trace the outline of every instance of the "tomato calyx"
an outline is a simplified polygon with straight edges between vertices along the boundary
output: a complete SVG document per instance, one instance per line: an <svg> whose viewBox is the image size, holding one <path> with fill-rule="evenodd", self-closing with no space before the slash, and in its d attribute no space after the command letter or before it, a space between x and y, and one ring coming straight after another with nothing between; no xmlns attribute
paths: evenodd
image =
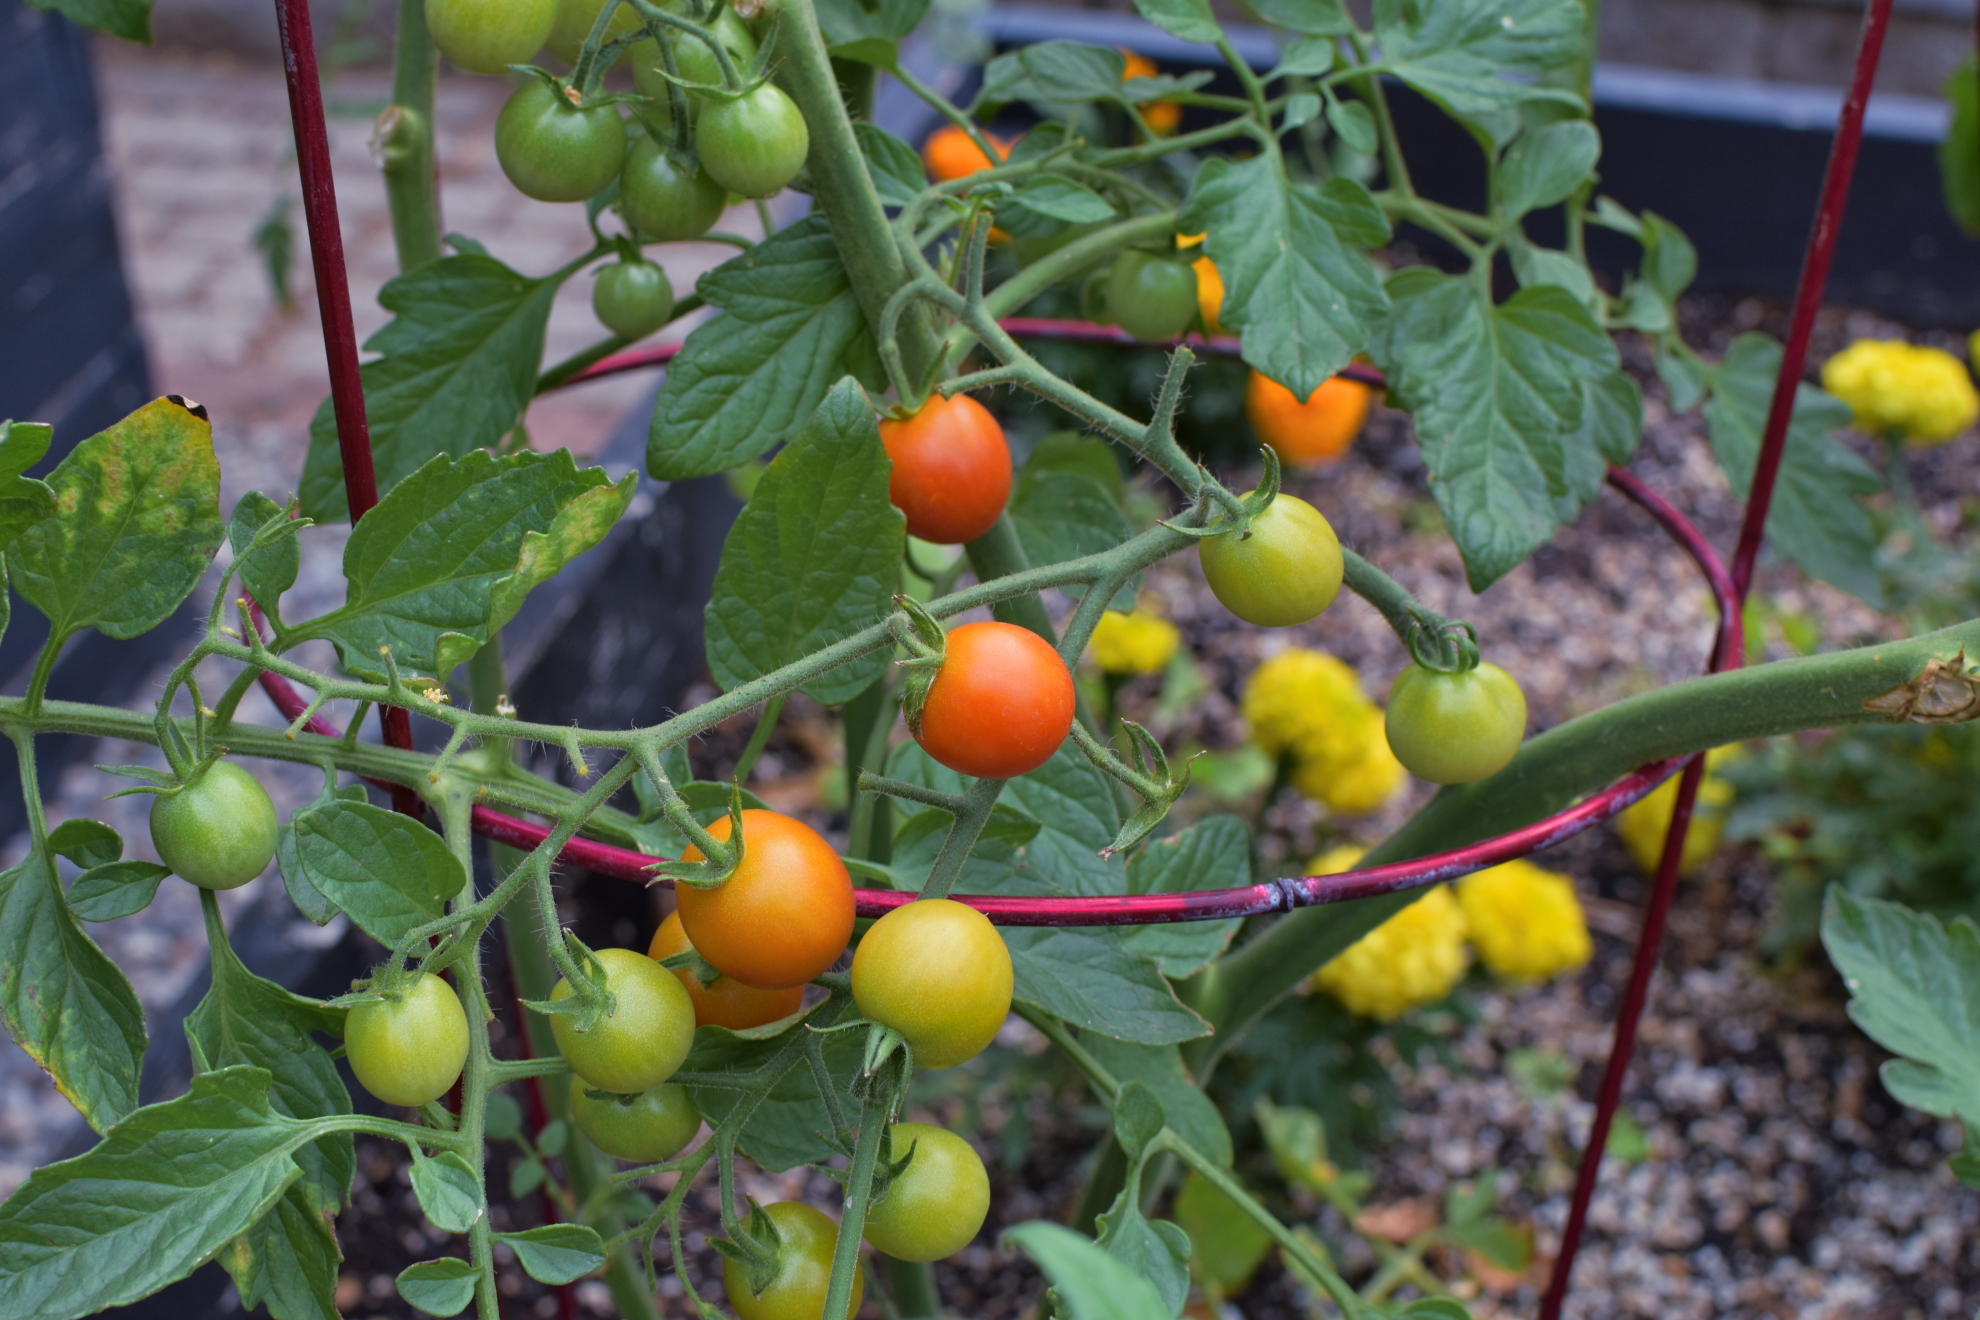
<svg viewBox="0 0 1980 1320"><path fill-rule="evenodd" d="M1262 445L1263 470L1258 486L1244 496L1234 494L1206 475L1203 484L1203 493L1208 495L1212 507L1200 502L1193 506L1201 522L1161 521L1159 526L1197 540L1234 535L1240 540L1250 539L1250 523L1269 507L1280 492L1282 469L1275 450L1270 445Z"/></svg>
<svg viewBox="0 0 1980 1320"><path fill-rule="evenodd" d="M1076 720L1070 729L1074 740L1096 768L1127 786L1143 800L1123 823L1113 842L1098 851L1103 860L1130 849L1147 837L1164 818L1171 806L1187 791L1194 759L1206 753L1199 751L1191 756L1176 774L1158 740L1146 728L1132 720L1121 719L1129 740L1129 757L1124 761Z"/></svg>
<svg viewBox="0 0 1980 1320"><path fill-rule="evenodd" d="M929 692L946 658L946 635L940 624L924 606L910 597L897 594L893 599L898 612L889 617L888 624L897 642L910 653L908 657L896 662L908 672L900 695L903 717L911 734L918 739L922 732L922 719Z"/></svg>
<svg viewBox="0 0 1980 1320"><path fill-rule="evenodd" d="M711 1239L710 1243L720 1254L742 1266L752 1294L760 1296L778 1277L783 1239L774 1219L753 1196L746 1199L750 1212L747 1222L734 1226L731 1239Z"/></svg>
<svg viewBox="0 0 1980 1320"><path fill-rule="evenodd" d="M744 860L745 849L742 819L743 799L739 781L732 780L728 814L731 829L727 841L715 839L695 818L662 767L658 756L643 748L640 753L647 776L660 800L662 813L701 853L704 861L658 860L648 868L657 879L665 879L697 889L715 889L727 882ZM703 977L704 985L714 979Z"/></svg>
<svg viewBox="0 0 1980 1320"><path fill-rule="evenodd" d="M1481 661L1476 628L1468 622L1447 620L1426 610L1415 610L1412 614L1403 640L1415 663L1427 670L1443 673L1462 674L1475 669Z"/></svg>
<svg viewBox="0 0 1980 1320"><path fill-rule="evenodd" d="M564 997L541 1001L521 1000L525 1007L547 1016L568 1016L574 1019L572 1026L579 1033L589 1033L601 1019L617 1012L617 998L610 989L607 970L597 955L567 927L562 933L575 975L565 974L573 992Z"/></svg>

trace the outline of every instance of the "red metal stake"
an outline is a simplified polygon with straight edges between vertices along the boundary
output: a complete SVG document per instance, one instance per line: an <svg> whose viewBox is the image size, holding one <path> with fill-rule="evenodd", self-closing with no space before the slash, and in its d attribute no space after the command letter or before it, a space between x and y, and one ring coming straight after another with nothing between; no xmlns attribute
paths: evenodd
<svg viewBox="0 0 1980 1320"><path fill-rule="evenodd" d="M1822 299L1861 142L1864 118L1892 7L1892 0L1872 0L1866 12L1850 91L1843 104L1798 285L1796 300L1731 570L1732 610L1723 605L1720 632L1709 667L1711 671L1741 667L1743 612L1782 458L1814 320ZM1582 1157L1573 1201L1540 1315L1541 1320L1559 1320L1615 1111L1635 1045L1638 1026L1676 888L1677 871L1704 765L1702 755L1686 764L1633 962L1631 978L1606 1066L1589 1143Z"/></svg>
<svg viewBox="0 0 1980 1320"><path fill-rule="evenodd" d="M311 22L307 0L277 0L276 10L291 109L305 217L309 238L348 505L353 524L379 501L358 359L358 355ZM401 708L382 707L381 720L386 744L403 750L411 747L409 714ZM422 815L425 807L411 788L392 786L394 808L408 815Z"/></svg>

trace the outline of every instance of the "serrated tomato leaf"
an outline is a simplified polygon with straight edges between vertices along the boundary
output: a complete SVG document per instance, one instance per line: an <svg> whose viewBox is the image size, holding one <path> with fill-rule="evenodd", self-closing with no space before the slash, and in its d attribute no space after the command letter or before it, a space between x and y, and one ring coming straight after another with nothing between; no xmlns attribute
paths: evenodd
<svg viewBox="0 0 1980 1320"><path fill-rule="evenodd" d="M229 520L228 539L236 559L238 581L264 613L274 620L279 620L279 599L296 581L300 568L300 545L296 535L288 535L250 552L255 535L263 525L283 512L283 507L262 492L250 491L238 501Z"/></svg>
<svg viewBox="0 0 1980 1320"><path fill-rule="evenodd" d="M1208 233L1205 245L1225 284L1222 323L1240 333L1244 361L1304 399L1367 345L1371 322L1389 306L1376 271L1355 247L1375 247L1389 240L1389 224L1365 188L1340 176L1319 187L1288 180L1277 154L1262 154L1244 162L1214 157L1198 171L1179 223L1184 230Z"/></svg>
<svg viewBox="0 0 1980 1320"><path fill-rule="evenodd" d="M245 1065L194 1076L188 1095L137 1110L115 1125L91 1152L38 1170L0 1206L0 1314L66 1320L145 1297L209 1260L274 1206L302 1173L292 1154L320 1134L320 1128L279 1115L269 1105L270 1074Z"/></svg>
<svg viewBox="0 0 1980 1320"><path fill-rule="evenodd" d="M538 279L524 276L483 253L469 252L444 257L389 281L378 300L395 318L366 341L365 349L382 355L360 368L379 494L384 495L439 454L459 457L496 444L513 429L534 394L550 308L563 274ZM303 513L322 522L349 518L333 410L327 397L315 413L300 492Z"/></svg>
<svg viewBox="0 0 1980 1320"><path fill-rule="evenodd" d="M1233 1161L1233 1143L1218 1107L1187 1077L1176 1045L1146 1045L1116 1040L1098 1032L1082 1032L1081 1043L1119 1083L1138 1082L1147 1087L1160 1102L1170 1128L1199 1152L1227 1169Z"/></svg>
<svg viewBox="0 0 1980 1320"><path fill-rule="evenodd" d="M1016 1245L1034 1259L1047 1276L1071 1320L1144 1320L1171 1313L1155 1284L1116 1259L1092 1239L1056 1223L1038 1219L1005 1231L1001 1241Z"/></svg>
<svg viewBox="0 0 1980 1320"><path fill-rule="evenodd" d="M546 1225L518 1233L499 1233L494 1235L495 1240L506 1244L513 1250L526 1273L539 1282L554 1285L567 1284L604 1266L607 1252L597 1231L583 1225L565 1223Z"/></svg>
<svg viewBox="0 0 1980 1320"><path fill-rule="evenodd" d="M1533 100L1549 100L1572 106L1583 104L1575 93L1537 81L1535 75L1573 59L1587 41L1587 15L1579 0L1471 0L1459 5L1434 0L1377 0L1372 12L1380 67L1459 116L1478 118Z"/></svg>
<svg viewBox="0 0 1980 1320"><path fill-rule="evenodd" d="M444 914L446 902L460 894L468 879L459 861L440 837L416 819L367 803L338 800L294 816L297 861L311 886L388 949L411 929Z"/></svg>
<svg viewBox="0 0 1980 1320"><path fill-rule="evenodd" d="M793 441L771 461L727 536L705 617L707 651L712 677L726 690L772 672L884 619L898 585L906 532L903 519L888 497L889 464L871 405L857 383L848 377L832 389ZM839 704L865 690L884 670L891 652L882 648L812 680L802 690L823 705Z"/></svg>
<svg viewBox="0 0 1980 1320"><path fill-rule="evenodd" d="M1766 526L1766 541L1809 574L1877 606L1885 601L1885 587L1872 566L1879 539L1863 498L1882 491L1884 483L1873 468L1830 436L1850 423L1849 407L1810 385L1799 385ZM1750 332L1735 339L1721 361L1706 371L1712 392L1704 410L1714 454L1737 500L1745 500L1750 489L1781 354L1780 345L1765 335Z"/></svg>
<svg viewBox="0 0 1980 1320"><path fill-rule="evenodd" d="M152 901L162 880L171 874L169 868L134 859L95 866L79 875L68 891L68 906L80 920L94 923L114 920L143 910Z"/></svg>
<svg viewBox="0 0 1980 1320"><path fill-rule="evenodd" d="M457 1315L473 1301L478 1272L469 1261L455 1257L443 1257L438 1259L419 1262L402 1271L396 1281L397 1291L406 1302L420 1311L443 1317Z"/></svg>
<svg viewBox="0 0 1980 1320"><path fill-rule="evenodd" d="M340 1320L334 1296L343 1257L334 1232L332 1212L314 1207L312 1194L300 1183L291 1186L274 1207L225 1247L217 1258L234 1279L244 1311L265 1306L274 1320Z"/></svg>
<svg viewBox="0 0 1980 1320"><path fill-rule="evenodd" d="M724 312L695 328L672 363L658 398L647 447L647 467L655 479L678 480L722 471L761 454L785 440L807 420L831 388L849 372L878 391L885 383L870 332L823 216L814 213L703 276L696 288L706 302Z"/></svg>
<svg viewBox="0 0 1980 1320"><path fill-rule="evenodd" d="M139 1073L146 1043L144 1011L124 974L87 935L68 906L52 857L33 849L20 864L0 875L0 1018L13 1040L42 1068L96 1130L103 1131L137 1108Z"/></svg>
<svg viewBox="0 0 1980 1320"><path fill-rule="evenodd" d="M1251 883L1251 839L1245 824L1233 815L1216 815L1204 819L1173 836L1151 842L1130 856L1126 867L1129 894L1171 893L1246 886ZM1224 951L1241 923L1236 919L1160 924L1126 929L1123 940L1131 952L1153 958L1166 976L1178 979L1190 976Z"/></svg>
<svg viewBox="0 0 1980 1320"><path fill-rule="evenodd" d="M87 627L119 640L139 636L167 618L203 576L225 532L219 509L219 472L207 420L173 399L158 399L79 444L47 477L59 515L27 528L6 551L13 589L49 618L53 635L64 639Z"/></svg>
<svg viewBox="0 0 1980 1320"><path fill-rule="evenodd" d="M1471 587L1480 592L1552 537L1576 488L1570 478L1569 443L1581 426L1587 401L1585 382L1611 377L1619 364L1613 343L1574 296L1556 285L1530 285L1497 306L1486 302L1473 281L1419 267L1402 271L1388 282L1395 308L1371 342L1371 351L1389 377L1390 390L1414 414L1414 426L1445 521L1463 557Z"/></svg>
<svg viewBox="0 0 1980 1320"><path fill-rule="evenodd" d="M516 614L527 594L603 538L630 503L638 476L631 473L615 485L601 468L580 469L568 451L517 454L499 458L478 450L457 460L440 454L401 483L360 519L345 548L346 603L336 611L290 627L277 644L283 651L315 638L329 639L349 672L381 682L386 675L378 649L389 645L401 675L427 675L442 681Z"/></svg>

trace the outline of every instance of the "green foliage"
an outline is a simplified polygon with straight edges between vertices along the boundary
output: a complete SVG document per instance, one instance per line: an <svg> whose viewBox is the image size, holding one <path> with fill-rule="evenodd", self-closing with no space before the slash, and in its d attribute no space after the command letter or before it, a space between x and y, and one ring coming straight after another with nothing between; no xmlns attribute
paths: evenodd
<svg viewBox="0 0 1980 1320"><path fill-rule="evenodd" d="M151 0L30 0L32 7L60 14L79 25L101 31L130 41L148 43L151 39Z"/></svg>
<svg viewBox="0 0 1980 1320"><path fill-rule="evenodd" d="M363 802L337 800L296 815L292 823L298 871L311 888L385 946L392 947L410 930L444 914L446 902L460 894L467 881L466 873L445 842L415 819Z"/></svg>
<svg viewBox="0 0 1980 1320"><path fill-rule="evenodd" d="M535 391L550 306L569 269L538 280L523 276L480 251L466 251L434 261L390 281L380 293L380 303L396 317L364 343L366 350L382 355L362 367L366 412L380 495L385 494L440 455L459 458L496 445L514 428ZM299 490L304 513L322 522L348 518L334 411L327 397L312 419L310 447Z"/></svg>
<svg viewBox="0 0 1980 1320"><path fill-rule="evenodd" d="M1008 1230L1003 1240L1016 1245L1035 1260L1051 1282L1053 1291L1071 1320L1146 1320L1153 1315L1172 1314L1157 1286L1086 1237L1060 1225L1046 1221L1033 1221Z"/></svg>
<svg viewBox="0 0 1980 1320"><path fill-rule="evenodd" d="M1943 91L1952 109L1951 123L1938 148L1942 187L1948 214L1970 235L1980 236L1980 79L1973 54L1969 53L1949 76Z"/></svg>

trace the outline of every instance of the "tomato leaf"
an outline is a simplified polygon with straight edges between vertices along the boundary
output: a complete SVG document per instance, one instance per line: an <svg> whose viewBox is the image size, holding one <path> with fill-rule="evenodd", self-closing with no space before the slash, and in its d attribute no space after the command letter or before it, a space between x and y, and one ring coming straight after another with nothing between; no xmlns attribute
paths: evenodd
<svg viewBox="0 0 1980 1320"><path fill-rule="evenodd" d="M457 1315L473 1301L479 1271L468 1261L457 1257L443 1257L438 1259L419 1262L402 1271L396 1281L397 1291L408 1304L423 1312L444 1317Z"/></svg>
<svg viewBox="0 0 1980 1320"><path fill-rule="evenodd" d="M1388 282L1396 308L1380 329L1371 347L1398 399L1415 413L1415 428L1445 520L1464 558L1471 588L1480 592L1550 538L1578 492L1570 480L1569 446L1581 427L1586 404L1585 381L1614 375L1619 361L1613 344L1575 297L1555 285L1531 285L1496 307L1485 302L1471 280L1412 267Z"/></svg>
<svg viewBox="0 0 1980 1320"><path fill-rule="evenodd" d="M1874 606L1885 602L1885 586L1872 567L1879 538L1862 498L1881 492L1884 483L1873 468L1829 436L1850 423L1850 409L1812 385L1799 385L1766 528L1766 541L1811 575L1853 594ZM1714 453L1737 501L1749 493L1781 353L1780 345L1763 334L1749 333L1736 338L1719 364L1707 369L1712 392L1704 409Z"/></svg>
<svg viewBox="0 0 1980 1320"><path fill-rule="evenodd" d="M1377 247L1390 237L1387 221L1364 187L1340 176L1318 187L1289 180L1275 152L1240 162L1215 157L1198 170L1179 224L1187 232L1207 231L1206 248L1225 284L1221 323L1240 332L1244 361L1304 399L1368 344L1370 323L1388 308L1387 298L1374 269L1353 245Z"/></svg>
<svg viewBox="0 0 1980 1320"><path fill-rule="evenodd" d="M686 1087L695 1106L711 1125L719 1124L745 1095L746 1078L789 1044L793 1033L858 1020L849 996L828 1000L792 1020L740 1032L707 1025L696 1030L694 1047L677 1078ZM824 1138L835 1129L831 1114L808 1068L793 1069L750 1113L739 1136L740 1147L754 1163L773 1173L844 1153ZM864 1060L864 1030L825 1032L820 1043L840 1114L857 1115L860 1102L851 1089Z"/></svg>
<svg viewBox="0 0 1980 1320"><path fill-rule="evenodd" d="M905 538L904 520L887 496L889 465L871 405L850 377L836 385L793 441L771 461L727 536L704 621L711 675L726 691L803 658L885 618L897 588ZM877 650L807 683L803 690L822 705L837 705L859 694L885 671L891 649Z"/></svg>
<svg viewBox="0 0 1980 1320"><path fill-rule="evenodd" d="M1116 1040L1097 1032L1082 1032L1081 1043L1119 1083L1136 1082L1146 1087L1160 1101L1169 1127L1194 1149L1224 1167L1230 1167L1233 1157L1232 1140L1218 1107L1187 1077L1176 1045L1146 1045Z"/></svg>
<svg viewBox="0 0 1980 1320"><path fill-rule="evenodd" d="M1249 831L1241 820L1232 815L1216 815L1205 819L1168 838L1152 842L1128 858L1127 891L1134 894L1170 893L1245 886L1251 883L1251 845ZM1129 951L1153 958L1165 976L1178 979L1190 976L1223 952L1242 922L1236 919L1151 925L1127 929L1123 938Z"/></svg>
<svg viewBox="0 0 1980 1320"><path fill-rule="evenodd" d="M461 893L467 878L459 861L439 836L415 819L368 803L339 800L294 816L297 862L310 885L388 949L411 929L444 914L446 901Z"/></svg>
<svg viewBox="0 0 1980 1320"><path fill-rule="evenodd" d="M313 1126L282 1116L269 1105L270 1074L244 1065L193 1077L189 1094L129 1113L91 1152L38 1170L0 1206L0 1314L63 1320L136 1300L193 1271L265 1214L302 1173L292 1155L319 1134Z"/></svg>
<svg viewBox="0 0 1980 1320"><path fill-rule="evenodd" d="M70 861L85 870L116 862L122 855L123 841L113 828L92 819L78 817L62 822L49 832L46 841L49 852Z"/></svg>
<svg viewBox="0 0 1980 1320"><path fill-rule="evenodd" d="M854 123L854 132L867 166L868 173L884 206L898 207L909 205L926 185L922 161L913 148L883 129L863 121Z"/></svg>
<svg viewBox="0 0 1980 1320"><path fill-rule="evenodd" d="M77 917L88 922L104 922L131 915L146 908L154 897L161 881L171 873L169 868L136 859L92 867L79 875L68 891L68 905Z"/></svg>
<svg viewBox="0 0 1980 1320"><path fill-rule="evenodd" d="M52 427L45 424L0 420L0 549L11 543L23 532L50 516L55 510L54 495L47 483L22 475L45 456L52 441Z"/></svg>
<svg viewBox="0 0 1980 1320"><path fill-rule="evenodd" d="M442 257L386 283L378 300L395 318L366 341L365 349L382 355L361 368L369 430L379 493L383 496L438 455L462 456L496 444L514 428L534 394L550 307L563 279L555 276L532 280L480 252ZM312 419L310 445L299 492L303 513L322 522L349 518L334 413L327 397Z"/></svg>
<svg viewBox="0 0 1980 1320"><path fill-rule="evenodd" d="M1129 538L1133 532L1108 489L1083 472L1043 471L1027 475L1008 510L1029 564L1036 568L1112 549ZM1134 595L1133 581L1124 586L1115 608L1132 609ZM1073 585L1062 589L1075 600L1083 594L1084 587Z"/></svg>
<svg viewBox="0 0 1980 1320"><path fill-rule="evenodd" d="M1127 1164L1127 1178L1109 1209L1096 1219L1100 1246L1135 1274L1156 1284L1170 1316L1179 1315L1190 1285L1186 1265L1192 1248L1188 1236L1173 1224L1148 1220L1141 1211L1141 1175L1152 1144L1168 1126L1165 1110L1153 1091L1138 1081L1129 1081L1119 1087L1113 1103L1113 1133Z"/></svg>
<svg viewBox="0 0 1980 1320"><path fill-rule="evenodd" d="M1938 148L1942 190L1949 215L1969 236L1980 236L1980 81L1973 52L1968 52L1946 81L1943 92L1952 109L1951 123Z"/></svg>
<svg viewBox="0 0 1980 1320"><path fill-rule="evenodd" d="M527 594L604 537L631 501L638 475L631 473L615 485L600 468L579 469L567 450L548 454L524 453L498 458L479 450L457 460L438 455L393 490L359 521L345 547L344 567L348 588L344 607L286 630L277 645L283 651L315 637L331 640L351 673L381 681L385 676L378 648L389 645L402 676L427 675L442 681L516 614Z"/></svg>
<svg viewBox="0 0 1980 1320"><path fill-rule="evenodd" d="M451 1150L434 1157L415 1156L411 1173L412 1187L422 1211L431 1223L446 1232L466 1234L487 1209L480 1181L464 1157Z"/></svg>
<svg viewBox="0 0 1980 1320"><path fill-rule="evenodd" d="M1129 952L1117 931L1107 928L1011 928L1003 932L1013 960L1016 984L1014 996L1090 1031L1145 1044L1171 1044L1209 1034L1209 1025L1179 1001L1152 961Z"/></svg>
<svg viewBox="0 0 1980 1320"><path fill-rule="evenodd" d="M1154 1315L1172 1314L1154 1283L1114 1258L1090 1238L1056 1223L1042 1220L1025 1223L1004 1232L1001 1242L1014 1244L1031 1256L1051 1281L1054 1291L1071 1320L1145 1320Z"/></svg>
<svg viewBox="0 0 1980 1320"><path fill-rule="evenodd" d="M280 596L294 585L300 571L300 545L296 535L286 535L249 553L249 549L258 530L271 519L283 512L283 507L260 491L250 491L238 501L229 521L228 538L237 561L239 582L263 612L273 620L279 619L278 606Z"/></svg>
<svg viewBox="0 0 1980 1320"><path fill-rule="evenodd" d="M292 1186L247 1232L229 1242L217 1258L234 1279L245 1310L264 1305L274 1320L340 1320L334 1297L342 1258L329 1211L314 1208L312 1194L299 1183Z"/></svg>
<svg viewBox="0 0 1980 1320"><path fill-rule="evenodd" d="M1980 1126L1980 926L1962 916L1948 925L1896 903L1854 896L1838 884L1830 886L1820 926L1823 943L1851 993L1848 1014L1863 1031L1899 1057L1883 1063L1879 1076L1890 1093L1904 1104L1942 1118L1957 1117L1970 1126Z"/></svg>
<svg viewBox="0 0 1980 1320"><path fill-rule="evenodd" d="M1120 98L1126 59L1120 50L1069 41L1047 41L996 56L984 66L982 83L975 104L979 106L1025 101L1071 104Z"/></svg>
<svg viewBox="0 0 1980 1320"><path fill-rule="evenodd" d="M1027 211L1069 223L1096 223L1114 219L1114 207L1093 190L1063 175L1045 173L1026 181L1016 191L1010 204Z"/></svg>
<svg viewBox="0 0 1980 1320"><path fill-rule="evenodd" d="M58 13L79 25L95 29L130 41L146 44L151 43L151 0L28 0L35 9Z"/></svg>
<svg viewBox="0 0 1980 1320"><path fill-rule="evenodd" d="M1354 30L1354 25L1340 0L1252 0L1250 8L1262 18L1272 23L1309 36L1341 36Z"/></svg>
<svg viewBox="0 0 1980 1320"><path fill-rule="evenodd" d="M1482 121L1527 101L1544 100L1580 108L1584 104L1575 93L1534 80L1538 74L1573 60L1587 41L1587 16L1578 0L1479 0L1457 5L1430 0L1378 0L1373 12L1375 43L1381 53L1379 66L1456 115ZM1517 117L1507 117L1506 130L1517 129Z"/></svg>
<svg viewBox="0 0 1980 1320"><path fill-rule="evenodd" d="M1167 33L1184 41L1200 44L1214 44L1222 35L1222 29L1216 21L1206 0L1135 0L1135 9L1145 18Z"/></svg>
<svg viewBox="0 0 1980 1320"><path fill-rule="evenodd" d="M1184 1177L1172 1201L1171 1214L1188 1235L1193 1248L1190 1260L1191 1272L1225 1296L1241 1291L1274 1245L1272 1237L1213 1184L1191 1171Z"/></svg>
<svg viewBox="0 0 1980 1320"><path fill-rule="evenodd" d="M99 1132L137 1109L139 1072L146 1044L144 1012L128 980L84 931L66 902L52 857L36 849L0 877L0 1018L13 1040L53 1079L58 1089ZM5 1270L0 1267L0 1298L6 1297ZM0 1314L23 1314L0 1304Z"/></svg>
<svg viewBox="0 0 1980 1320"><path fill-rule="evenodd" d="M569 1283L600 1268L606 1262L606 1251L598 1232L586 1226L566 1223L547 1225L517 1233L497 1233L493 1238L510 1246L526 1273L539 1282L554 1285Z"/></svg>
<svg viewBox="0 0 1980 1320"><path fill-rule="evenodd" d="M930 0L819 0L815 7L820 27L829 48L877 38L896 41L907 36L920 22L928 9Z"/></svg>
<svg viewBox="0 0 1980 1320"><path fill-rule="evenodd" d="M655 479L678 480L722 471L768 451L803 425L833 386L848 372L877 390L885 387L877 352L823 216L814 213L703 276L696 287L707 304L724 310L690 333L661 387L649 437L646 466Z"/></svg>
<svg viewBox="0 0 1980 1320"><path fill-rule="evenodd" d="M172 399L158 399L78 445L47 478L60 515L26 529L6 552L14 589L49 618L54 637L64 639L89 626L119 640L139 636L167 618L200 580L220 543L219 478L208 421Z"/></svg>
<svg viewBox="0 0 1980 1320"><path fill-rule="evenodd" d="M1505 151L1494 179L1505 218L1513 221L1533 210L1556 204L1566 199L1592 172L1601 150L1599 134L1593 124L1581 119L1549 124L1523 132Z"/></svg>

